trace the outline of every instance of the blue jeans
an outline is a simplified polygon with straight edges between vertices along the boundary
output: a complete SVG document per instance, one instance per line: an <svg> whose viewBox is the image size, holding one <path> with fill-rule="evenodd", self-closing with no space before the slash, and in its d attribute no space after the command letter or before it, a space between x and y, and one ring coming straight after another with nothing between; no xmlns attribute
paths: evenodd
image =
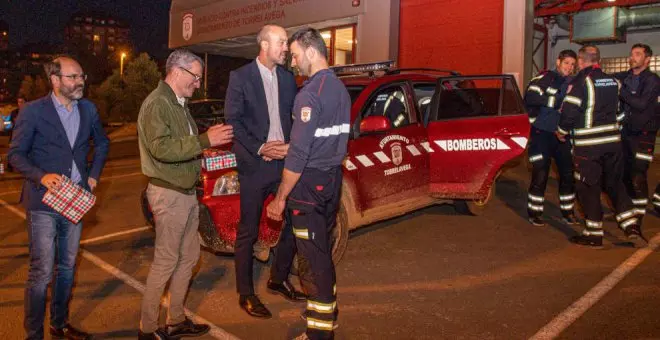
<svg viewBox="0 0 660 340"><path fill-rule="evenodd" d="M51 303L50 326L57 328L63 328L68 323L68 306L72 289L76 259L78 252L81 233L82 223L74 224L58 213L43 211L27 211L27 221L29 245L29 271L26 285L24 303L25 313L24 326L28 339L44 339L44 323L47 288L53 277L53 270L57 253L57 268L55 281L53 286Z"/></svg>

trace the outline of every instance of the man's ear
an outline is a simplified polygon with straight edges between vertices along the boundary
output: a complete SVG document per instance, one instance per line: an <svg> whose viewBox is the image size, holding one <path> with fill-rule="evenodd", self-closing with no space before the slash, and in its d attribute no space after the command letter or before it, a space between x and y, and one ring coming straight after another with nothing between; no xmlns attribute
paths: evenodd
<svg viewBox="0 0 660 340"><path fill-rule="evenodd" d="M311 61L315 60L317 55L317 51L313 48L309 47L305 50L305 54L308 60Z"/></svg>

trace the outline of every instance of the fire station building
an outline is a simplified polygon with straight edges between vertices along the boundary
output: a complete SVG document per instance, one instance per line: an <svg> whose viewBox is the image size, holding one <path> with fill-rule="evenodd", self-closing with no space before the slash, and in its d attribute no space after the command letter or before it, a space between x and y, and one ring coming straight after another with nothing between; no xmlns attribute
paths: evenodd
<svg viewBox="0 0 660 340"><path fill-rule="evenodd" d="M660 8L656 1L636 0L591 2L583 6L580 1L524 0L269 0L173 0L170 15L169 48L186 47L200 53L249 58L257 56L256 34L262 25L270 23L285 27L291 33L303 25L320 29L330 52L331 65L362 63L392 60L400 67L419 67L453 69L465 74L490 74L509 73L515 75L519 84L523 84L540 70L553 67L554 59L562 48L579 48L579 44L590 43L603 44L604 66L621 64L625 70L630 46L638 42L644 42L659 50L657 29L660 25ZM658 60L655 56L650 68L657 73Z"/></svg>

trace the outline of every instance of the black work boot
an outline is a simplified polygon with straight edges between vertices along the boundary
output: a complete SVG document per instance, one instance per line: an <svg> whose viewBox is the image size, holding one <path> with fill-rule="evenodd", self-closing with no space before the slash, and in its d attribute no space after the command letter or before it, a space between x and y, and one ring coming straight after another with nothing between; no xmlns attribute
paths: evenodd
<svg viewBox="0 0 660 340"><path fill-rule="evenodd" d="M581 234L581 235L574 236L569 239L570 241L571 242L579 245L592 247L597 248L602 248L603 245L602 240L602 236L588 235Z"/></svg>
<svg viewBox="0 0 660 340"><path fill-rule="evenodd" d="M545 226L545 222L542 220L540 216L530 216L528 219L529 223L535 226L540 226L538 227Z"/></svg>
<svg viewBox="0 0 660 340"><path fill-rule="evenodd" d="M578 225L579 223L579 222L576 217L572 212L571 214L567 214L563 215L562 220L563 223L567 225Z"/></svg>
<svg viewBox="0 0 660 340"><path fill-rule="evenodd" d="M644 237L641 231L641 227L639 225L635 224L629 226L624 229L624 233L627 238L634 243L636 247L642 247L648 244L648 240Z"/></svg>

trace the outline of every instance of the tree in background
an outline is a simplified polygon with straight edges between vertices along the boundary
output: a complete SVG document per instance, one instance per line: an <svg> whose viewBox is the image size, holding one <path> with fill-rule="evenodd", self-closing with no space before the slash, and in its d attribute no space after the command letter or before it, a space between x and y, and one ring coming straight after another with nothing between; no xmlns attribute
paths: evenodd
<svg viewBox="0 0 660 340"><path fill-rule="evenodd" d="M136 58L125 63L123 78L117 69L99 86L90 90L90 98L97 103L102 119L113 122L122 121L136 121L142 103L149 93L155 89L162 76L158 69L157 65L146 53L142 53Z"/></svg>
<svg viewBox="0 0 660 340"><path fill-rule="evenodd" d="M44 96L49 93L49 88L44 78L40 76L33 78L32 76L26 75L21 83L20 88L18 94L24 97L29 101L31 101Z"/></svg>

